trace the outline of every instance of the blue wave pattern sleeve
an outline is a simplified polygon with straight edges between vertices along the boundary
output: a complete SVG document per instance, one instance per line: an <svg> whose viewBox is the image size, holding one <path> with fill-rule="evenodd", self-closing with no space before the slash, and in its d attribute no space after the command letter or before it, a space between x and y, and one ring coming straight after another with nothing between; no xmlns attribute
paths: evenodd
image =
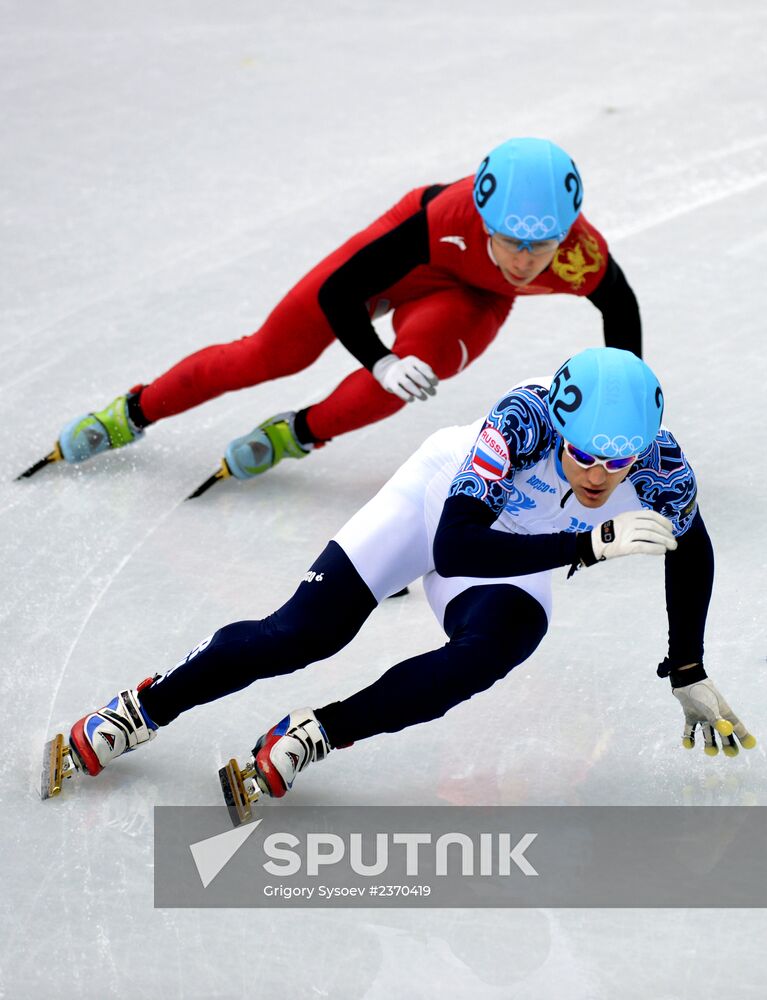
<svg viewBox="0 0 767 1000"><path fill-rule="evenodd" d="M667 430L661 429L652 445L640 457L627 477L635 489L640 502L644 507L652 509L666 517L672 522L675 537L682 537L690 527L697 511L697 486L694 473L675 437Z"/></svg>
<svg viewBox="0 0 767 1000"><path fill-rule="evenodd" d="M543 459L554 446L556 437L550 421L547 404L548 391L544 386L528 385L514 389L501 398L490 411L474 446L454 478L448 496L463 495L482 500L497 517L518 492L514 485L515 472L531 468Z"/></svg>

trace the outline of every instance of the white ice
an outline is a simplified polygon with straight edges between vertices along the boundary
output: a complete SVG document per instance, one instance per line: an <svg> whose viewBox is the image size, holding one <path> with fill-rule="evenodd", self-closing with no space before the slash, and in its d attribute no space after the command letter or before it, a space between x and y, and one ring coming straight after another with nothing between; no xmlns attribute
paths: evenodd
<svg viewBox="0 0 767 1000"><path fill-rule="evenodd" d="M699 473L701 505L717 552L717 577L707 634L708 670L763 743L734 761L682 751L680 708L654 670L666 647L661 561L622 560L556 583L554 627L536 655L496 687L430 725L364 742L302 776L293 803L767 805L765 654L765 260L767 256L767 12L759 0L464 2L209 3L204 0L116 3L2 0L2 319L0 384L2 557L0 998L74 998L392 997L686 1000L703 995L764 996L766 911L668 910L229 910L155 910L152 893L152 809L155 804L216 804L216 769L289 709L351 694L399 659L444 641L420 591L382 606L356 641L333 660L187 714L147 749L42 805L37 790L42 742L124 686L171 665L200 639L227 621L263 616L285 598L333 532L432 429L478 417L509 383L554 369L570 353L601 341L600 315L587 303L563 297L519 303L494 346L461 378L442 384L438 396L248 485L224 484L193 504L180 501L215 468L226 442L270 414L323 396L355 363L337 346L300 376L227 396L150 430L144 443L77 469L55 467L22 484L12 477L48 450L63 422L150 378L196 348L249 334L306 268L416 185L471 173L487 149L513 134L549 135L573 153L586 183L585 214L605 232L641 303L647 356L667 390L667 417Z"/></svg>

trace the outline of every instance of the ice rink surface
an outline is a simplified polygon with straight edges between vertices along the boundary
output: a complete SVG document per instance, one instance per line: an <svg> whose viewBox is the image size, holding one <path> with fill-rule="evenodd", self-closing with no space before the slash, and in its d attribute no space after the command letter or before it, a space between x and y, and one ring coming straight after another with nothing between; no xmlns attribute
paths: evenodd
<svg viewBox="0 0 767 1000"><path fill-rule="evenodd" d="M398 660L444 641L420 590L380 608L354 643L334 659L185 715L150 747L44 805L36 797L42 742L125 686L172 665L203 637L230 620L262 617L288 596L325 542L432 430L480 416L507 386L602 341L600 314L587 302L568 297L518 302L496 343L461 378L441 384L438 396L249 484L225 483L192 504L181 499L214 470L227 442L270 414L323 397L355 364L339 345L299 376L221 398L150 430L144 443L77 468L55 467L22 484L12 477L49 449L63 422L154 376L196 348L249 334L306 268L416 185L470 174L488 149L512 135L550 136L575 156L585 182L585 215L605 233L640 300L647 359L665 385L667 423L682 441L699 477L701 505L717 554L717 575L707 634L707 669L762 743L733 761L681 750L682 712L654 668L666 649L661 560L620 560L556 583L553 628L535 656L498 685L433 724L362 743L301 777L292 804L767 805L765 645L765 260L767 256L767 11L759 0L508 4L443 2L229 4L2 0L2 317L0 393L3 593L0 998L277 997L626 1000L765 995L767 912L706 910L154 910L152 812L154 805L218 803L216 770L291 708L327 703L361 688Z"/></svg>

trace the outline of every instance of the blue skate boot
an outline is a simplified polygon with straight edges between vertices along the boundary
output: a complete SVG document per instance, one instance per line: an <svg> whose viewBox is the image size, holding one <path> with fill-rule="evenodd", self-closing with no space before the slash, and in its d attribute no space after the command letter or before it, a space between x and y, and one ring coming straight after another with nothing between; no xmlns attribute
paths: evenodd
<svg viewBox="0 0 767 1000"><path fill-rule="evenodd" d="M313 449L314 444L301 444L295 434L295 412L291 411L273 416L259 425L248 434L233 440L226 450L225 461L231 475L239 479L247 479L263 473L272 468L286 457L301 459Z"/></svg>
<svg viewBox="0 0 767 1000"><path fill-rule="evenodd" d="M63 428L59 437L58 446L64 460L71 463L82 462L104 451L119 448L134 442L144 436L144 431L136 425L130 417L128 404L131 393L118 397L103 410L86 414L72 420Z"/></svg>

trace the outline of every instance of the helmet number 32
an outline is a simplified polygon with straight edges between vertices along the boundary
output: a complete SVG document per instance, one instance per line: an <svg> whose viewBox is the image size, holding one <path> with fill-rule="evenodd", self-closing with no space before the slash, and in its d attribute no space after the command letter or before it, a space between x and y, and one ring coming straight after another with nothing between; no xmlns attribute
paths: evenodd
<svg viewBox="0 0 767 1000"><path fill-rule="evenodd" d="M583 398L580 388L574 384L567 385L560 391L562 381L569 381L571 376L568 366L564 365L554 376L550 390L550 398L552 402L552 412L561 425L565 426L565 419L562 413L571 413L579 407Z"/></svg>

